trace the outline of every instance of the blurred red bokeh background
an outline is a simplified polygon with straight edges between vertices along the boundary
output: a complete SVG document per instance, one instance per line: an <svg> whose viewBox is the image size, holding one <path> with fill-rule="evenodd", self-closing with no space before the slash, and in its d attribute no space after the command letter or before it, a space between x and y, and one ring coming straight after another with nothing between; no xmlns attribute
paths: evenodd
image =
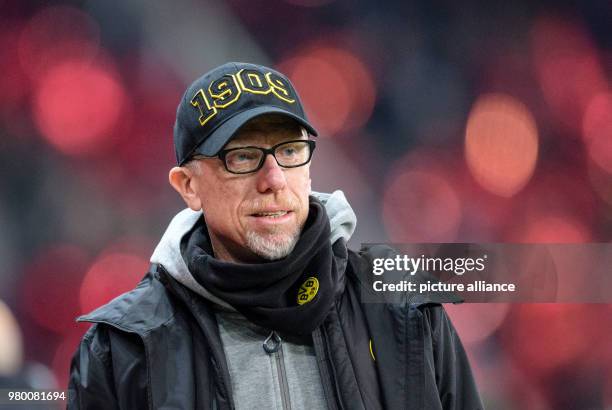
<svg viewBox="0 0 612 410"><path fill-rule="evenodd" d="M87 326L73 320L136 285L146 271L150 254L169 220L183 205L166 182L168 169L173 166L172 131L176 106L186 85L202 73L229 60L245 60L277 67L291 78L301 95L309 117L322 133L312 169L314 190L343 189L358 215L358 229L350 244L356 249L361 242L541 242L560 243L609 242L612 235L612 6L609 2L492 2L485 5L444 2L435 7L426 2L350 3L332 0L232 1L216 5L194 2L157 2L145 9L135 1L42 3L7 0L0 18L0 170L0 377L18 377L33 386L66 387L70 358ZM465 304L447 308L467 348L486 406L495 409L599 409L612 408L612 306L603 304Z"/></svg>

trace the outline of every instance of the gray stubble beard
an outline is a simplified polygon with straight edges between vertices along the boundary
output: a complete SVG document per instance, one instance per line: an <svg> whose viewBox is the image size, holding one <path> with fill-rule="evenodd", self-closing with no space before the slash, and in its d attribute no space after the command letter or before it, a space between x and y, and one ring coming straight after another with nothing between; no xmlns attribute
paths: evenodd
<svg viewBox="0 0 612 410"><path fill-rule="evenodd" d="M267 235L262 235L254 231L248 231L246 235L246 244L249 249L256 254L267 260L274 260L281 259L289 255L296 245L300 235L301 228L299 228L291 234L285 234L281 241L276 240L272 240L266 237ZM272 233L273 236L276 233Z"/></svg>

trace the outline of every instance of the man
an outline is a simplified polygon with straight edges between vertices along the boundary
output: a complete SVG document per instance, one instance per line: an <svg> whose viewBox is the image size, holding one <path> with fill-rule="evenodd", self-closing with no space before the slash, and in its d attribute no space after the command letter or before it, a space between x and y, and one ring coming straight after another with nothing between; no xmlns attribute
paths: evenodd
<svg viewBox="0 0 612 410"><path fill-rule="evenodd" d="M171 169L168 179L189 207L173 219L151 257L151 270L134 290L119 297L79 320L93 322L72 361L70 408L181 409L482 409L462 345L439 302L409 297L392 304L361 303L361 290L370 277L371 259L391 255L389 248L375 247L356 253L346 248L357 219L340 190L328 195L312 193L309 169L317 132L306 118L297 94L287 77L270 68L242 63L228 63L205 74L188 88L179 106L173 135L178 166Z"/></svg>

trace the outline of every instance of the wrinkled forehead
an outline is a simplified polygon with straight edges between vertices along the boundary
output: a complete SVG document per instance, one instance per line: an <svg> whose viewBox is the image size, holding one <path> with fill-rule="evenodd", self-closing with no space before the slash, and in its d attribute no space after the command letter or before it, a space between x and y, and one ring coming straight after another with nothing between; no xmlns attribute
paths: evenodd
<svg viewBox="0 0 612 410"><path fill-rule="evenodd" d="M309 138L306 130L294 120L288 117L280 115L265 115L253 119L244 124L233 138L229 141L225 148L231 148L235 146L254 145L271 145L284 141L282 140L305 139Z"/></svg>

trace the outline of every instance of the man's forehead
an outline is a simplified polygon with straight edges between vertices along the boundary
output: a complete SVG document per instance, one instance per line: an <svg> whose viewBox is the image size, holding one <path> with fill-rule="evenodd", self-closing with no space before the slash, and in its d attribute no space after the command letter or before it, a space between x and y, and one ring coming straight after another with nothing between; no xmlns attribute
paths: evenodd
<svg viewBox="0 0 612 410"><path fill-rule="evenodd" d="M256 118L246 123L228 143L225 148L230 148L236 146L241 146L247 144L253 144L262 143L273 144L285 140L308 138L306 130L295 121L290 118L270 115Z"/></svg>

